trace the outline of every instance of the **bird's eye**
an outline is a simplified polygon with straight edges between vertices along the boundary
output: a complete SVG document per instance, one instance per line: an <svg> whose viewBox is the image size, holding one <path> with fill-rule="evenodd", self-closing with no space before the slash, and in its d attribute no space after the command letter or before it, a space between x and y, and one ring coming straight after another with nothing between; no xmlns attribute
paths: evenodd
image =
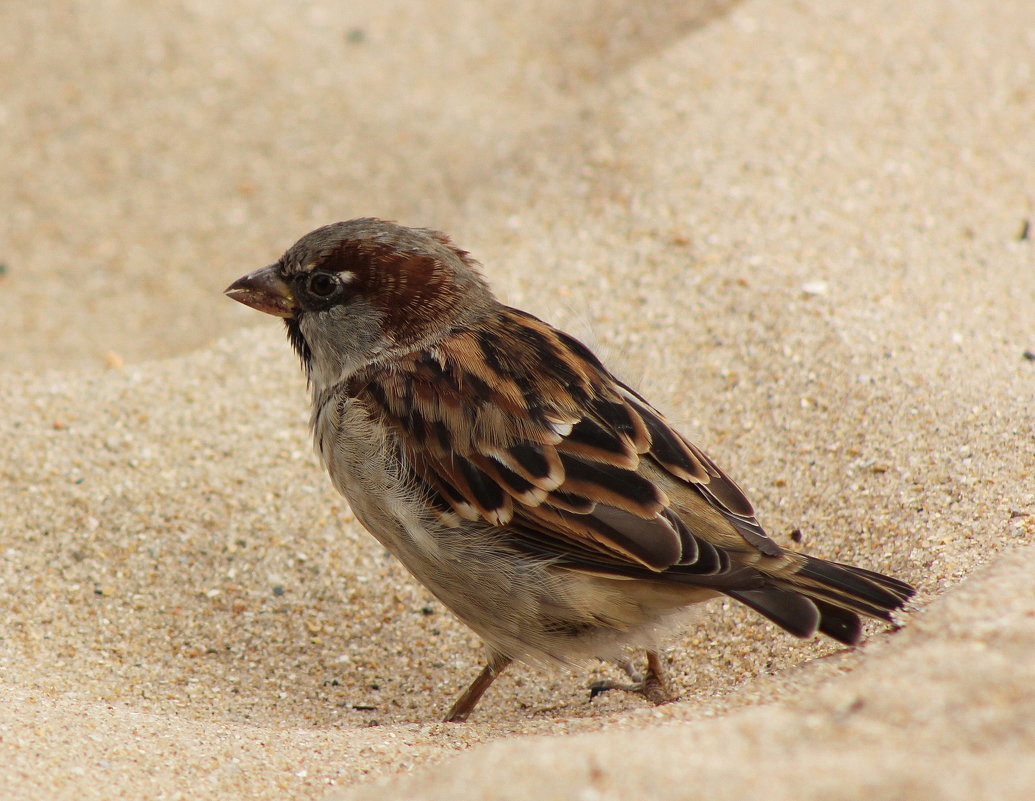
<svg viewBox="0 0 1035 801"><path fill-rule="evenodd" d="M322 298L326 298L332 295L340 285L334 276L325 272L314 272L308 277L307 284L308 291L314 296Z"/></svg>

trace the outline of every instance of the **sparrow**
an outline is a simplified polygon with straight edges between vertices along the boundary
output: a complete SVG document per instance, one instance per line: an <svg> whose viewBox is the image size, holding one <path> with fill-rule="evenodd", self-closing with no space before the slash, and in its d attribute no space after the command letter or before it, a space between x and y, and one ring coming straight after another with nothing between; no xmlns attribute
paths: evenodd
<svg viewBox="0 0 1035 801"><path fill-rule="evenodd" d="M239 278L224 291L231 299L284 320L289 341L300 358L311 394L311 429L319 459L361 523L423 585L483 640L488 655L484 668L447 712L446 721L465 721L491 683L513 660L573 666L592 658L615 662L630 674L630 683L597 682L593 692L616 688L638 692L655 704L671 700L658 649L662 624L686 606L722 596L738 600L793 635L807 639L818 631L848 646L860 642L863 616L888 621L916 592L908 583L876 572L787 550L767 535L745 493L704 452L672 427L664 416L574 337L496 299L472 258L442 233L366 217L323 226L299 239L277 262ZM630 647L646 650L646 671L638 674L625 654Z"/></svg>

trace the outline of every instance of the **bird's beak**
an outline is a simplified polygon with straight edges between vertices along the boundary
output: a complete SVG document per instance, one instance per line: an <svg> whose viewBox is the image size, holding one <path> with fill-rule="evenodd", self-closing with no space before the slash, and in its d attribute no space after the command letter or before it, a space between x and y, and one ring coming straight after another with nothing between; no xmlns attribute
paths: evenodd
<svg viewBox="0 0 1035 801"><path fill-rule="evenodd" d="M250 307L265 313L284 318L294 317L297 304L296 299L290 287L278 274L276 265L271 265L246 275L231 284L224 292L227 296Z"/></svg>

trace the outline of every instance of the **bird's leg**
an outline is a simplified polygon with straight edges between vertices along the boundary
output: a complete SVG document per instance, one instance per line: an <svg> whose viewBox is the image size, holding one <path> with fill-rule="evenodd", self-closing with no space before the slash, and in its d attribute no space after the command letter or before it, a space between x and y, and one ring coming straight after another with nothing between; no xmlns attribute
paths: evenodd
<svg viewBox="0 0 1035 801"><path fill-rule="evenodd" d="M645 674L639 674L629 659L621 659L617 661L618 666L632 679L632 683L622 683L611 681L600 681L590 684L590 699L609 690L616 689L639 694L655 705L662 704L674 700L667 686L660 656L657 651L647 650L647 670Z"/></svg>
<svg viewBox="0 0 1035 801"><path fill-rule="evenodd" d="M647 662L648 666L647 673L643 680L643 694L646 699L655 705L674 701L675 697L670 690L667 683L660 655L657 651L647 650Z"/></svg>
<svg viewBox="0 0 1035 801"><path fill-rule="evenodd" d="M444 720L446 722L462 722L466 720L473 710L484 693L498 676L511 662L512 658L497 654L491 654L487 663L480 673L468 687L453 704Z"/></svg>

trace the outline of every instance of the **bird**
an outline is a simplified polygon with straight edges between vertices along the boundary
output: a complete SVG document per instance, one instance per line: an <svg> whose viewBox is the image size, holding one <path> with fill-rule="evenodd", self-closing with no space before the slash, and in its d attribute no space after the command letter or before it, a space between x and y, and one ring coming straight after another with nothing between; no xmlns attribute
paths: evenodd
<svg viewBox="0 0 1035 801"><path fill-rule="evenodd" d="M514 660L540 665L576 666L596 659L616 663L629 674L629 682L596 682L591 690L628 689L657 704L674 699L658 649L665 623L687 606L724 596L742 603L798 638L821 633L851 647L861 641L863 617L897 624L894 616L916 592L906 581L784 548L767 534L746 494L718 465L577 338L495 298L476 261L442 232L361 217L320 227L299 239L278 261L241 277L224 290L228 298L282 319L311 391L311 429L317 455L358 520L409 572L485 643L486 664L446 713L445 721L464 722L497 676ZM632 648L646 651L646 669L638 672L627 655Z"/></svg>

